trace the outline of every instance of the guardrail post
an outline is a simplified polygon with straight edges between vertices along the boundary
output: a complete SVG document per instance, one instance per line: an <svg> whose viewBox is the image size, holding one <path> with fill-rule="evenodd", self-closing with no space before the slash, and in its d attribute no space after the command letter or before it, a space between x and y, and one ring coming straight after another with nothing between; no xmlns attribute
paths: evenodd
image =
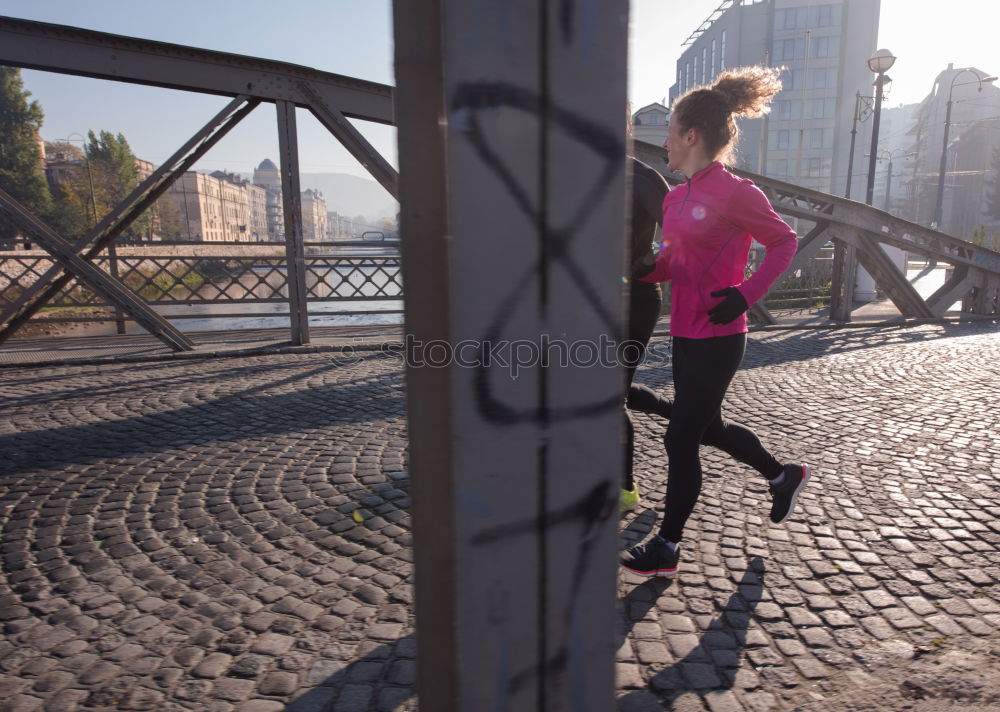
<svg viewBox="0 0 1000 712"><path fill-rule="evenodd" d="M116 279L120 279L116 248L114 242L110 242L107 249L111 275ZM116 305L114 306L115 316L116 330L118 334L122 335L126 333L124 314L120 307Z"/></svg>
<svg viewBox="0 0 1000 712"><path fill-rule="evenodd" d="M285 101L275 101L277 110L285 233L285 245L287 269L287 282L292 344L303 345L310 343L305 277L305 268L299 164L298 160L295 104Z"/></svg>

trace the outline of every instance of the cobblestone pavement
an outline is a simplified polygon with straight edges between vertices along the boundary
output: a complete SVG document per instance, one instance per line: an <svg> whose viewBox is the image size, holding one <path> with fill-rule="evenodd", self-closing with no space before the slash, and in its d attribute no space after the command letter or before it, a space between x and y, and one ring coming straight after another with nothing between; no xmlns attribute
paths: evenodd
<svg viewBox="0 0 1000 712"><path fill-rule="evenodd" d="M416 708L403 376L398 359L374 355L346 365L316 353L191 360L6 369L1 371L0 468L0 707L6 712L37 710L384 711ZM976 709L1000 708L1000 684L987 672L1000 664L1000 326L951 324L894 329L755 333L728 400L728 416L751 425L780 458L810 462L815 476L789 523L769 525L763 481L719 452L705 449L705 490L689 526L680 575L671 581L620 578L621 646L617 654L619 709L692 712ZM664 494L663 422L640 416L638 466L643 505L622 521L623 545L650 533ZM639 379L654 385L669 381L669 363L650 363Z"/></svg>

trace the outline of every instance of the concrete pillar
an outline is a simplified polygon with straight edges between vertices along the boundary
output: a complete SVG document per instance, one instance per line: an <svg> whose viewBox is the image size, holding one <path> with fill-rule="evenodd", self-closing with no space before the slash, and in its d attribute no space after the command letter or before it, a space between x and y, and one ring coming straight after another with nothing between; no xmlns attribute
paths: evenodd
<svg viewBox="0 0 1000 712"><path fill-rule="evenodd" d="M395 2L396 102L400 165L401 230L407 335L407 389L415 547L419 698L422 710L602 711L613 709L617 498L620 485L623 374L606 351L622 334L625 194L624 168L627 1L470 3L460 0L415 3Z"/></svg>

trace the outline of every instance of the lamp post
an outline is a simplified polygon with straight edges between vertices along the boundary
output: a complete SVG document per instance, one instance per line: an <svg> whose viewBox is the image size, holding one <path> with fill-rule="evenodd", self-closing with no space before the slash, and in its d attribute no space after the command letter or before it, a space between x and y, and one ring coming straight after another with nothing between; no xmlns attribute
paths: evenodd
<svg viewBox="0 0 1000 712"><path fill-rule="evenodd" d="M893 66L896 59L889 50L879 49L868 61L869 70L877 74L874 84L876 90L873 111L873 123L866 195L866 204L871 205L873 201L873 196L876 164L878 151L878 139L880 120L880 110L885 87L892 81L885 73Z"/></svg>
<svg viewBox="0 0 1000 712"><path fill-rule="evenodd" d="M885 212L890 212L891 189L893 172L893 161L897 152L901 152L900 156L911 156L915 154L906 152L905 149L897 148L891 151L882 149L879 155L879 160L888 160L885 195L884 208Z"/></svg>
<svg viewBox="0 0 1000 712"><path fill-rule="evenodd" d="M937 191L933 224L936 229L941 230L943 215L943 202L949 132L951 123L951 116L953 100L953 91L956 86L978 83L978 91L982 92L982 84L994 82L999 78L995 76L982 76L977 70L970 68L963 68L954 74L951 81L946 106L946 116L944 126L943 140L939 171ZM956 85L956 80L966 72L972 73L976 77L976 81L964 82Z"/></svg>
<svg viewBox="0 0 1000 712"><path fill-rule="evenodd" d="M873 97L863 96L857 90L854 113L852 123L851 136L849 154L847 180L845 191L845 197L849 199L851 196L851 191L853 172L853 164L857 131L857 124L866 120L871 114L873 108L871 104Z"/></svg>
<svg viewBox="0 0 1000 712"><path fill-rule="evenodd" d="M79 133L73 132L65 139L68 143L74 141L73 136L79 136L79 140L81 144L83 154L83 158L86 166L90 191L93 222L93 226L96 226L98 221L96 206L96 200L92 175L89 157L87 153L86 139Z"/></svg>
<svg viewBox="0 0 1000 712"><path fill-rule="evenodd" d="M856 248L852 243L837 240L834 256L833 292L831 296L830 319L850 322L854 299L869 301L875 297L874 280L863 270L858 268ZM867 61L869 69L878 75L873 85L877 89L870 108L874 117L872 132L866 203L871 205L874 183L874 173L877 150L881 102L891 80L885 73L894 63L896 58L887 49L880 49ZM862 102L868 98L857 92L848 170L847 197L850 197L851 177L853 171L854 141L857 131L857 123L866 119L868 115L862 116Z"/></svg>

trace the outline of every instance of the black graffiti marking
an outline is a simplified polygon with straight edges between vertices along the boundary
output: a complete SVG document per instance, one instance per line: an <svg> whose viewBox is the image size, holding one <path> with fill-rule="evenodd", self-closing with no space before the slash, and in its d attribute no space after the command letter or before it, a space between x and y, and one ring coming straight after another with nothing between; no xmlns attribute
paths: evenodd
<svg viewBox="0 0 1000 712"><path fill-rule="evenodd" d="M563 0L560 4L560 26L563 41L568 43L573 36L574 14L574 4L573 0Z"/></svg>
<svg viewBox="0 0 1000 712"><path fill-rule="evenodd" d="M604 480L596 485L580 500L545 516L486 529L472 538L470 543L474 546L486 545L512 537L534 534L573 522L582 522L583 530L572 576L571 591L580 591L591 561L601 524L614 514L617 503L616 490L611 480ZM564 670L569 657L567 646L564 642L552 656L543 657L542 661L510 676L508 688L511 693L516 693L534 679L545 679L549 671ZM565 615L565 627L570 628L573 606L569 606Z"/></svg>
<svg viewBox="0 0 1000 712"><path fill-rule="evenodd" d="M451 110L457 118L455 124L465 134L483 163L493 171L520 209L538 228L543 244L542 255L520 275L511 280L513 287L502 300L494 318L489 322L482 342L496 341L518 306L528 295L527 286L537 277L544 282L550 265L559 265L568 272L583 301L592 307L614 338L621 340L622 330L619 315L610 311L596 297L597 291L569 252L570 245L598 202L599 198L624 165L624 143L622 138L585 118L554 105L545 97L516 86L503 83L469 83L456 86L451 103ZM479 120L480 113L502 108L519 110L543 118L543 131L550 125L597 154L605 163L597 179L564 226L551 225L543 206L535 206L525 188L519 183L503 160L489 144ZM474 371L474 389L477 406L486 421L502 424L512 424L525 422L548 423L591 417L613 410L621 405L621 398L617 395L586 404L552 409L546 404L544 393L535 407L519 408L504 403L494 394L487 367L480 365Z"/></svg>
<svg viewBox="0 0 1000 712"><path fill-rule="evenodd" d="M473 546L480 546L494 543L500 540L527 534L535 534L541 528L549 528L581 520L584 524L584 537L591 536L597 525L611 515L616 501L613 497L612 481L603 480L592 488L582 499L561 509L548 513L544 516L509 524L500 525L485 530L473 536L469 543Z"/></svg>

